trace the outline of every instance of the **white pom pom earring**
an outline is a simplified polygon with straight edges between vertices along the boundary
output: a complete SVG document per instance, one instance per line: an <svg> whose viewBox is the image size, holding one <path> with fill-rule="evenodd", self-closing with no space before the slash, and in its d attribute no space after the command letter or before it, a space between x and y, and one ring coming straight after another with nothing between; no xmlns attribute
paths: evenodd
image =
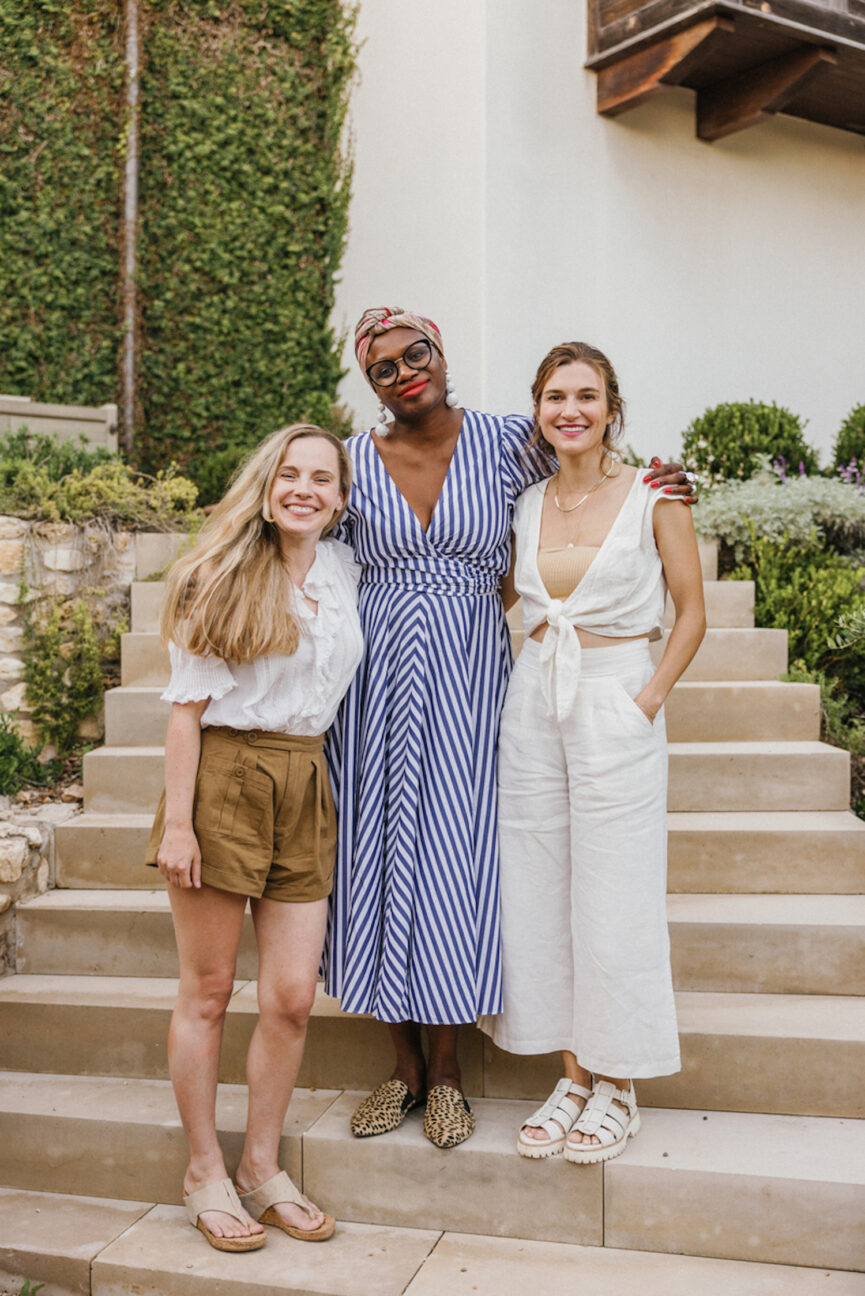
<svg viewBox="0 0 865 1296"><path fill-rule="evenodd" d="M389 429L387 423L387 410L384 404L380 401L378 409L378 418L375 427L376 434L381 437L387 437L389 434Z"/></svg>
<svg viewBox="0 0 865 1296"><path fill-rule="evenodd" d="M459 404L459 399L456 394L451 376L449 370L446 373L446 405L451 408L456 408Z"/></svg>

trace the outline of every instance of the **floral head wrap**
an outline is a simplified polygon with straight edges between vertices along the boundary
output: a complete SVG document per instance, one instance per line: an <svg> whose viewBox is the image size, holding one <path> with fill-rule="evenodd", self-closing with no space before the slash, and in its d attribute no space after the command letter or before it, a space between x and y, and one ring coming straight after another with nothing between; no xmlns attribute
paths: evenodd
<svg viewBox="0 0 865 1296"><path fill-rule="evenodd" d="M407 311L400 307L386 308L367 309L357 324L355 332L355 346L356 356L361 369L365 371L367 354L373 339L390 329L403 327L413 329L421 333L436 349L440 355L444 354L440 331L433 321L415 312Z"/></svg>

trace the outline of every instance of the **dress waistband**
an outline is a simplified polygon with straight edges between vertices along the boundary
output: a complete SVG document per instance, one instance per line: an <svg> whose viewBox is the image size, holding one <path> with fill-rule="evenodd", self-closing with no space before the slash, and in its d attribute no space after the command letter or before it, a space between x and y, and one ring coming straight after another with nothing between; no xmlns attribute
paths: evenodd
<svg viewBox="0 0 865 1296"><path fill-rule="evenodd" d="M234 744L241 744L264 749L282 749L317 752L323 750L324 742L324 735L312 736L300 736L270 731L250 730L251 731L240 730L224 726L205 726L203 731Z"/></svg>
<svg viewBox="0 0 865 1296"><path fill-rule="evenodd" d="M489 596L499 593L500 579L498 574L483 572L466 579L433 572L412 571L407 569L387 569L377 570L364 567L360 580L360 586L396 586L406 590L416 589L419 593L438 595L468 595Z"/></svg>

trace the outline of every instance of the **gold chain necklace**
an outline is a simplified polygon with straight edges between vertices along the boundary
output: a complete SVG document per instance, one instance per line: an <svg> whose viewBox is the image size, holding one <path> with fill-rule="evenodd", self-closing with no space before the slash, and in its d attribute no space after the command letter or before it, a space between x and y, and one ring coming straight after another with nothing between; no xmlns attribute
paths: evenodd
<svg viewBox="0 0 865 1296"><path fill-rule="evenodd" d="M582 505L612 474L605 471L601 477L574 505L568 507L564 507L559 503L558 489L559 473L557 472L555 477L554 498L554 504L558 511L562 513L569 513L574 511Z"/></svg>

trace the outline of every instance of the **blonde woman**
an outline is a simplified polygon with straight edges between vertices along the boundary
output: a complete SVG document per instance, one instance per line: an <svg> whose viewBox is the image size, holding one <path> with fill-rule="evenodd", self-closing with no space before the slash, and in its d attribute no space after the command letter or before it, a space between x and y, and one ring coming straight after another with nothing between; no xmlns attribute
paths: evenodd
<svg viewBox="0 0 865 1296"><path fill-rule="evenodd" d="M701 571L691 514L639 470L622 463L612 450L622 429L623 404L614 370L603 353L583 342L555 347L541 363L532 389L539 444L556 455L558 471L524 491L514 508L515 586L522 599L525 642L506 696L499 741L500 867L504 1012L480 1023L500 1046L519 1055L561 1051L563 1075L550 1097L522 1126L516 1147L523 1156L540 1159L561 1153L571 1162L592 1163L617 1157L641 1125L632 1079L676 1072L680 1065L665 910L667 758L663 702L695 654L705 630ZM653 666L648 642L661 634L668 587L677 618L659 666Z"/></svg>
<svg viewBox="0 0 865 1296"><path fill-rule="evenodd" d="M147 855L167 881L180 962L180 984L169 1035L169 1070L191 1155L182 1191L190 1220L219 1251L252 1251L265 1243L264 1222L305 1241L330 1237L335 1221L304 1198L277 1164L279 1138L301 1059L323 942L335 851L335 816L322 742L363 653L356 603L356 568L346 545L322 538L339 520L348 496L351 469L342 443L317 426L298 424L273 434L253 454L209 520L191 552L176 563L170 574L162 628L171 658L171 681L163 697L172 703L165 748L165 789ZM250 903L258 949L258 1020L246 1058L249 1096L247 1131L234 1189L216 1135L215 1106L220 1046L247 899Z"/></svg>

